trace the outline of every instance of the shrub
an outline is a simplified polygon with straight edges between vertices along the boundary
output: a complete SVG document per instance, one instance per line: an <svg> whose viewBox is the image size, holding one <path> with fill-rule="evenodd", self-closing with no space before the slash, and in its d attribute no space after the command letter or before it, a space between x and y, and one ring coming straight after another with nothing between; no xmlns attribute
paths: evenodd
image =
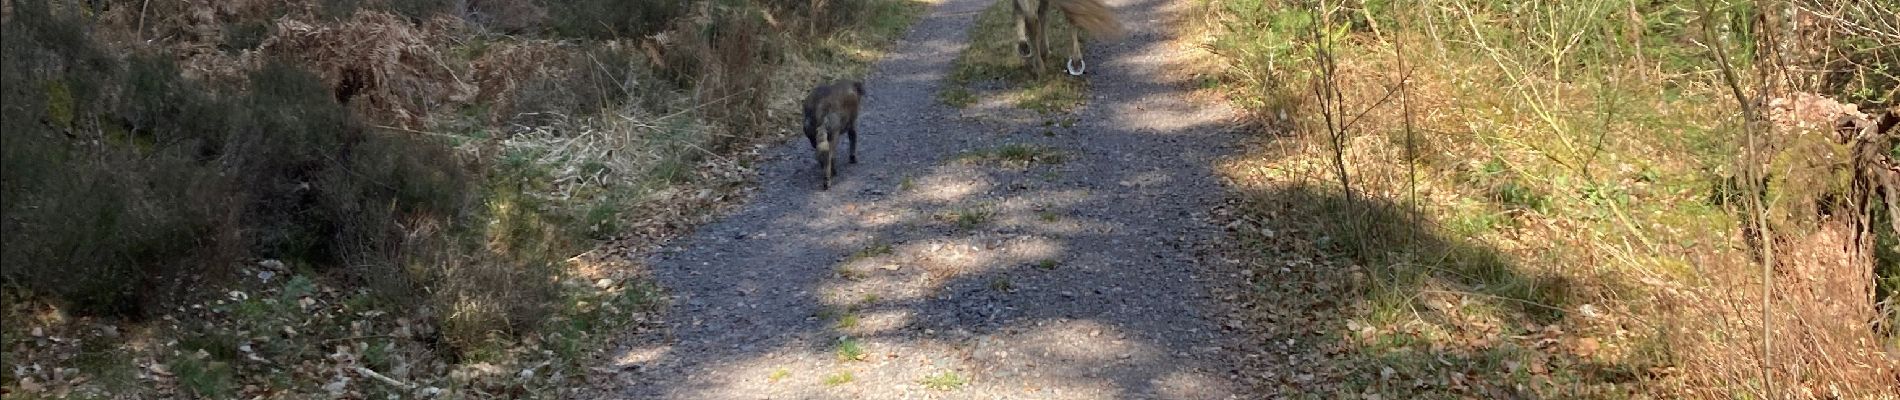
<svg viewBox="0 0 1900 400"><path fill-rule="evenodd" d="M812 37L822 36L850 26L862 16L862 11L874 6L869 0L768 0L763 3L771 8L775 15L789 16L785 19L797 21L794 28Z"/></svg>
<svg viewBox="0 0 1900 400"><path fill-rule="evenodd" d="M232 218L221 210L231 192L215 169L201 163L191 149L165 145L128 131L120 120L155 124L162 119L132 112L164 101L141 102L141 106L114 107L110 99L128 94L168 95L165 82L138 82L148 75L126 73L76 29L76 20L47 14L43 6L21 1L15 18L4 26L4 111L4 179L4 248L0 256L8 266L1 279L65 301L82 313L134 313L142 302L170 292L153 287L180 272L198 269L230 258L229 247L218 239L230 236ZM118 87L129 88L122 95L108 92Z"/></svg>
<svg viewBox="0 0 1900 400"><path fill-rule="evenodd" d="M318 266L351 266L333 272L365 282L389 282L378 291L401 296L418 283L399 266L416 231L404 227L424 223L452 226L470 217L471 177L445 146L422 139L372 133L354 119L311 72L272 62L250 76L248 89L221 94L184 78L166 55L136 55L121 63L103 55L71 21L58 19L37 5L22 2L16 17L5 24L4 98L4 209L4 280L65 303L83 313L136 314L175 293L170 283L188 274L202 275L242 257L284 258Z"/></svg>
<svg viewBox="0 0 1900 400"><path fill-rule="evenodd" d="M542 29L549 18L548 10L533 0L481 0L468 3L469 19L489 29L511 34L524 33Z"/></svg>
<svg viewBox="0 0 1900 400"><path fill-rule="evenodd" d="M677 18L683 15L689 10L687 6L692 3L685 0L654 0L634 1L602 0L574 0L551 5L554 23L553 30L558 35L570 37L601 39L638 38L649 36L664 30Z"/></svg>

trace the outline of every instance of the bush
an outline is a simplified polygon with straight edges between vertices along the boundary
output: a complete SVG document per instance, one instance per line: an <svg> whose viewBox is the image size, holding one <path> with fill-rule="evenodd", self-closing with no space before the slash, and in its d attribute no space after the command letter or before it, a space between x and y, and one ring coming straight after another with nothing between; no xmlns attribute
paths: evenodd
<svg viewBox="0 0 1900 400"><path fill-rule="evenodd" d="M551 6L554 18L553 31L558 35L567 37L601 39L638 38L649 36L665 30L674 20L687 12L690 2L686 0L653 0L631 1L607 0L574 0L559 3Z"/></svg>
<svg viewBox="0 0 1900 400"><path fill-rule="evenodd" d="M787 20L798 21L796 28L807 36L816 37L826 35L850 26L864 15L863 11L875 6L870 0L768 0L763 3L772 9L775 15L785 16Z"/></svg>
<svg viewBox="0 0 1900 400"><path fill-rule="evenodd" d="M165 101L125 102L125 108L115 107L108 99L136 94L170 95L164 82L121 82L149 77L141 74L126 74L78 31L76 21L47 14L43 6L22 1L13 20L6 25L4 88L4 163L4 248L0 256L8 266L1 279L65 301L78 311L93 313L133 313L145 302L171 292L154 287L179 273L217 265L231 255L221 238L231 237L232 218L222 210L231 188L189 148L167 145L130 131L119 121L180 122L138 113ZM125 94L108 93L123 86Z"/></svg>
<svg viewBox="0 0 1900 400"><path fill-rule="evenodd" d="M134 56L121 63L103 55L71 21L59 20L30 3L21 3L18 16L5 24L4 121L4 238L5 281L67 303L82 313L136 314L176 291L169 283L189 274L200 275L244 257L282 258L319 266L350 265L339 274L368 282L412 282L398 266L409 231L403 225L429 219L449 225L469 217L470 176L443 144L373 133L359 124L312 73L274 62L251 75L247 91L221 94L181 78L179 68L166 55ZM380 290L394 294L408 292L406 285L388 285Z"/></svg>

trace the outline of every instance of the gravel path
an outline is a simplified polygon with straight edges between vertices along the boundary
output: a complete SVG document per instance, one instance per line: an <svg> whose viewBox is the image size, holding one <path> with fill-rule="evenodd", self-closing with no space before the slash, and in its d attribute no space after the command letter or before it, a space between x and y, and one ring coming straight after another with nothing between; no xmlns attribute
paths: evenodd
<svg viewBox="0 0 1900 400"><path fill-rule="evenodd" d="M1113 42L1089 44L1090 102L1075 112L1073 125L1007 122L980 114L1007 110L954 109L936 102L936 93L977 14L996 0L941 0L868 76L860 164L840 164L840 175L831 191L822 191L805 141L792 139L767 152L760 171L761 188L749 203L650 258L658 282L675 296L662 333L629 339L616 356L609 397L687 399L817 398L1212 399L1233 397L1231 335L1217 323L1198 259L1208 245L1224 236L1204 215L1224 196L1210 167L1239 138L1221 129L1230 111L1192 102L1167 64L1175 54L1165 31L1174 0L1108 0L1131 33ZM1019 143L1054 150L1032 164L971 160L966 153Z"/></svg>

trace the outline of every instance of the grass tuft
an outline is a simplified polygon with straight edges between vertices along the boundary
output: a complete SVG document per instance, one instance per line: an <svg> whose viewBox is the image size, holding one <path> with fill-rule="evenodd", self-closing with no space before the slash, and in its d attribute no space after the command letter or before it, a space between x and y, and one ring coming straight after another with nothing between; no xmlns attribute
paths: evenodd
<svg viewBox="0 0 1900 400"><path fill-rule="evenodd" d="M821 382L826 386L833 387L844 385L855 381L855 377L852 372L841 370L823 377Z"/></svg>
<svg viewBox="0 0 1900 400"><path fill-rule="evenodd" d="M834 352L840 361L863 361L869 356L858 339L847 337L841 337L837 342Z"/></svg>
<svg viewBox="0 0 1900 400"><path fill-rule="evenodd" d="M918 381L918 383L928 389L940 391L953 391L961 388L968 383L968 380L954 371L945 371L935 374L928 375Z"/></svg>

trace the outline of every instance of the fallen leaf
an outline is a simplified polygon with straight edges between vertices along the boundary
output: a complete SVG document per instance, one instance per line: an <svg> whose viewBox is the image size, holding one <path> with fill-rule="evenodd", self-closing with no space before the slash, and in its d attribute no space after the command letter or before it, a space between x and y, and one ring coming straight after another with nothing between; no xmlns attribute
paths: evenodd
<svg viewBox="0 0 1900 400"><path fill-rule="evenodd" d="M1578 338L1573 345L1572 353L1578 356L1589 356L1595 354L1599 348L1599 343L1595 338Z"/></svg>

